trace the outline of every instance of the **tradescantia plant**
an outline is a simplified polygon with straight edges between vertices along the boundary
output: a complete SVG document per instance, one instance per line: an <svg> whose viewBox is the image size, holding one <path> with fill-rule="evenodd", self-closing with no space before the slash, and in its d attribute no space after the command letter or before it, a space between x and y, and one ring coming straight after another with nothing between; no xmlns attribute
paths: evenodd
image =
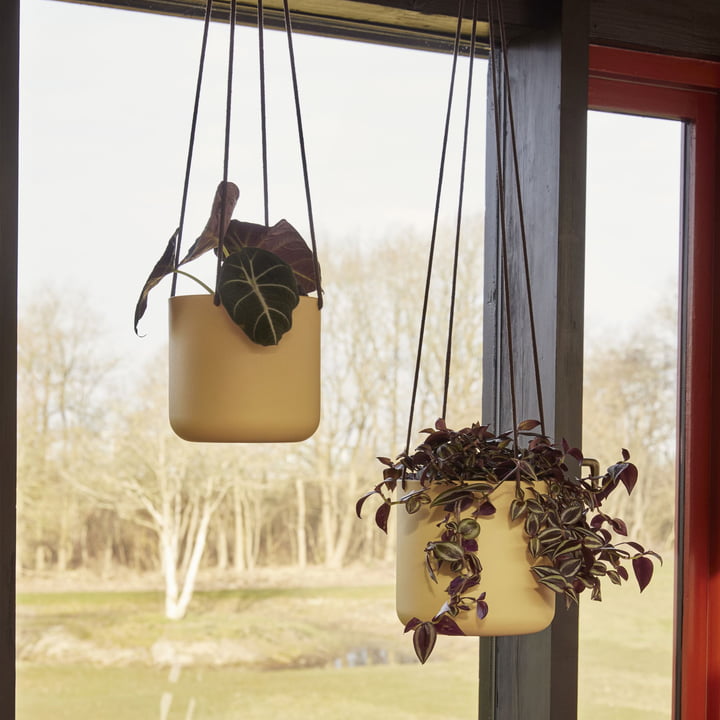
<svg viewBox="0 0 720 720"><path fill-rule="evenodd" d="M292 312L301 297L315 291L321 292L315 260L312 252L300 234L284 219L271 227L230 219L240 192L235 184L221 182L216 191L210 218L203 231L182 260L175 264L179 239L179 230L172 235L162 256L153 269L142 290L136 306L134 322L135 332L146 309L149 292L166 276L175 273L196 280L209 294L214 294L214 290L182 268L210 250L218 252L221 230L224 230L222 257L217 289L221 302L231 318L255 343L266 346L276 345L292 325Z"/></svg>
<svg viewBox="0 0 720 720"><path fill-rule="evenodd" d="M617 586L629 579L628 562L642 592L651 580L654 568L652 558L662 559L656 553L631 540L616 540L628 534L625 522L604 512L602 503L621 486L630 494L638 481L638 472L625 449L620 460L604 472L583 476L570 468L583 466L582 452L564 442L555 443L536 429L540 424L533 420L520 423L515 431L496 435L479 422L455 432L440 418L433 428L424 430L425 440L411 453L401 453L394 461L386 457L378 458L385 467L382 481L357 501L356 510L359 517L367 499L379 496L381 503L375 512L375 522L385 533L391 508L399 504L411 515L425 505L443 509L445 515L438 526L437 536L424 547L426 572L437 584L440 570L449 571L451 579L445 591L448 597L431 620L410 619L404 631L412 631L416 655L424 663L431 654L438 634L463 635L455 619L462 613L474 612L482 620L492 611L492 600L482 589L482 559L477 553L483 522L496 514L492 493L504 483L512 483L515 493L509 509L511 521L523 526L532 563L528 569L538 582L564 597L567 604L576 603L580 594L589 589L593 600L601 600L601 579L606 578ZM417 481L420 486L408 491L406 482Z"/></svg>

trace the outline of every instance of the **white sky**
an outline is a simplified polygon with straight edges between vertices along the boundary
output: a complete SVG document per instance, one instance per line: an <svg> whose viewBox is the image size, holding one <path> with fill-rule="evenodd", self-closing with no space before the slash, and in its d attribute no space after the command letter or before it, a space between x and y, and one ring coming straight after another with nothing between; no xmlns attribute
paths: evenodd
<svg viewBox="0 0 720 720"><path fill-rule="evenodd" d="M132 361L165 343L165 290L155 289L142 328L149 336L141 340L132 333L132 316L139 289L177 224L202 24L198 22L45 0L23 0L21 7L21 94L20 261L21 302L48 284L76 287L101 314L112 344ZM370 243L388 240L398 231L410 227L429 240L451 58L444 55L296 35L296 55L320 255L341 243ZM628 306L642 316L676 280L680 129L677 123L592 114L590 119L588 217L588 322L615 330ZM269 103L271 223L284 216L308 235L284 34L266 33ZM262 221L256 33L240 27L237 37L230 178L239 183L242 195L234 217ZM221 177L227 26L212 27L185 237L188 242L202 230L215 186ZM465 204L467 216L483 211L485 65L478 62ZM456 122L443 215L447 222L453 218L460 143ZM466 62L462 64L457 86L465 88Z"/></svg>

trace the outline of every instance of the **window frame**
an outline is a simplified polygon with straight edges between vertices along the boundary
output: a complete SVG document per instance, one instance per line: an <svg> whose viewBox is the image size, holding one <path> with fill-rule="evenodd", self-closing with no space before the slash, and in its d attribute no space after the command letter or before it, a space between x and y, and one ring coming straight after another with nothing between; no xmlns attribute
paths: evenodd
<svg viewBox="0 0 720 720"><path fill-rule="evenodd" d="M673 718L687 720L715 717L720 704L720 532L713 520L720 512L720 493L713 458L713 441L720 417L717 356L720 349L720 291L713 283L718 262L720 234L716 205L720 188L720 63L602 47L591 45L589 55L588 109L676 119L685 122L682 189L683 199L680 261L680 317L678 371L678 438L676 532L676 574Z"/></svg>

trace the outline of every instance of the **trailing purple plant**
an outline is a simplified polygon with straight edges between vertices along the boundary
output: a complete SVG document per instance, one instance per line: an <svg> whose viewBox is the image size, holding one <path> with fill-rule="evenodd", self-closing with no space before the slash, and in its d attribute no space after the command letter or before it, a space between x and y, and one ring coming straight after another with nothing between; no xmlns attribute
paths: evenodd
<svg viewBox="0 0 720 720"><path fill-rule="evenodd" d="M464 635L455 619L462 613L474 612L482 621L492 610L492 601L482 590L482 562L477 553L483 519L495 516L492 493L504 483L514 484L514 496L509 509L511 522L522 523L532 563L529 568L537 582L564 597L567 605L578 602L579 595L589 589L593 600L602 600L601 581L604 577L618 586L629 579L631 570L642 592L651 580L654 571L653 558L662 562L661 556L634 541L615 539L627 536L626 523L602 510L604 501L621 486L630 494L638 481L638 472L627 450L622 449L622 459L601 473L582 475L584 457L578 448L570 447L566 441L554 442L538 430L538 421L523 421L515 430L496 435L479 422L457 431L449 429L442 418L433 427L422 431L427 437L412 453L401 453L395 460L385 457L378 458L384 466L382 481L356 501L358 518L367 499L378 496L381 502L375 512L375 522L385 533L392 506L401 505L412 515L425 505L445 511L436 538L425 546L425 567L430 579L438 583L440 570L448 571L452 579L445 590L447 598L431 619L412 618L405 626L405 632L413 631L414 650L422 664L430 656L438 635ZM408 481L418 481L419 488L406 492Z"/></svg>
<svg viewBox="0 0 720 720"><path fill-rule="evenodd" d="M222 236L222 254L217 289L220 300L231 319L256 343L262 345L276 345L292 325L292 313L300 297L320 289L319 270L312 251L294 227L283 218L272 227L230 219L239 196L239 188L232 182L221 182L216 191L209 220L204 229L183 258L177 262L180 233L179 228L173 233L161 257L155 265L143 287L135 309L134 327L137 334L138 324L145 312L149 293L165 277L172 274L183 275L195 281L208 293L214 294L214 290L183 268L186 264L210 251L218 253Z"/></svg>

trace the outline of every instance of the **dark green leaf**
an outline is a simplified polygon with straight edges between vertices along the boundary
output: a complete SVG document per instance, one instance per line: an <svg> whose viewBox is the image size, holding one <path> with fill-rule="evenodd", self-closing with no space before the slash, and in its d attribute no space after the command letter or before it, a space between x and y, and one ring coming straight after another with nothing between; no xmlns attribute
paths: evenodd
<svg viewBox="0 0 720 720"><path fill-rule="evenodd" d="M447 504L452 503L460 499L472 497L472 493L465 487L454 487L440 493L432 502L431 506L436 507L443 506Z"/></svg>
<svg viewBox="0 0 720 720"><path fill-rule="evenodd" d="M527 508L527 504L525 501L515 498L511 503L509 512L510 514L510 518L513 522L518 519L526 512Z"/></svg>
<svg viewBox="0 0 720 720"><path fill-rule="evenodd" d="M299 301L295 278L289 265L269 251L257 248L246 248L230 255L222 265L220 280L220 295L224 306L235 323L241 327L251 340L263 346L276 345L292 325L292 311Z"/></svg>
<svg viewBox="0 0 720 720"><path fill-rule="evenodd" d="M538 532L540 528L540 517L536 514L529 514L525 521L525 531L528 536L531 537L535 536Z"/></svg>
<svg viewBox="0 0 720 720"><path fill-rule="evenodd" d="M560 515L560 520L563 525L575 525L581 518L583 514L583 506L579 503L574 503L563 510Z"/></svg>
<svg viewBox="0 0 720 720"><path fill-rule="evenodd" d="M465 554L462 548L454 543L446 542L439 542L437 543L432 543L432 550L435 557L440 560L444 560L450 562L454 562L463 561Z"/></svg>
<svg viewBox="0 0 720 720"><path fill-rule="evenodd" d="M537 580L542 584L550 588L556 592L563 592L568 586L567 580L558 572L552 568L545 566L533 566L531 569Z"/></svg>
<svg viewBox="0 0 720 720"><path fill-rule="evenodd" d="M306 295L316 290L318 286L315 277L315 264L312 251L302 237L292 225L283 219L271 227L233 220L228 227L225 240L225 247L231 253L247 247L257 247L270 251L289 264L294 272L299 294Z"/></svg>
<svg viewBox="0 0 720 720"><path fill-rule="evenodd" d="M480 526L478 522L471 518L466 518L460 521L458 528L458 532L464 539L469 540L476 538L480 532Z"/></svg>

